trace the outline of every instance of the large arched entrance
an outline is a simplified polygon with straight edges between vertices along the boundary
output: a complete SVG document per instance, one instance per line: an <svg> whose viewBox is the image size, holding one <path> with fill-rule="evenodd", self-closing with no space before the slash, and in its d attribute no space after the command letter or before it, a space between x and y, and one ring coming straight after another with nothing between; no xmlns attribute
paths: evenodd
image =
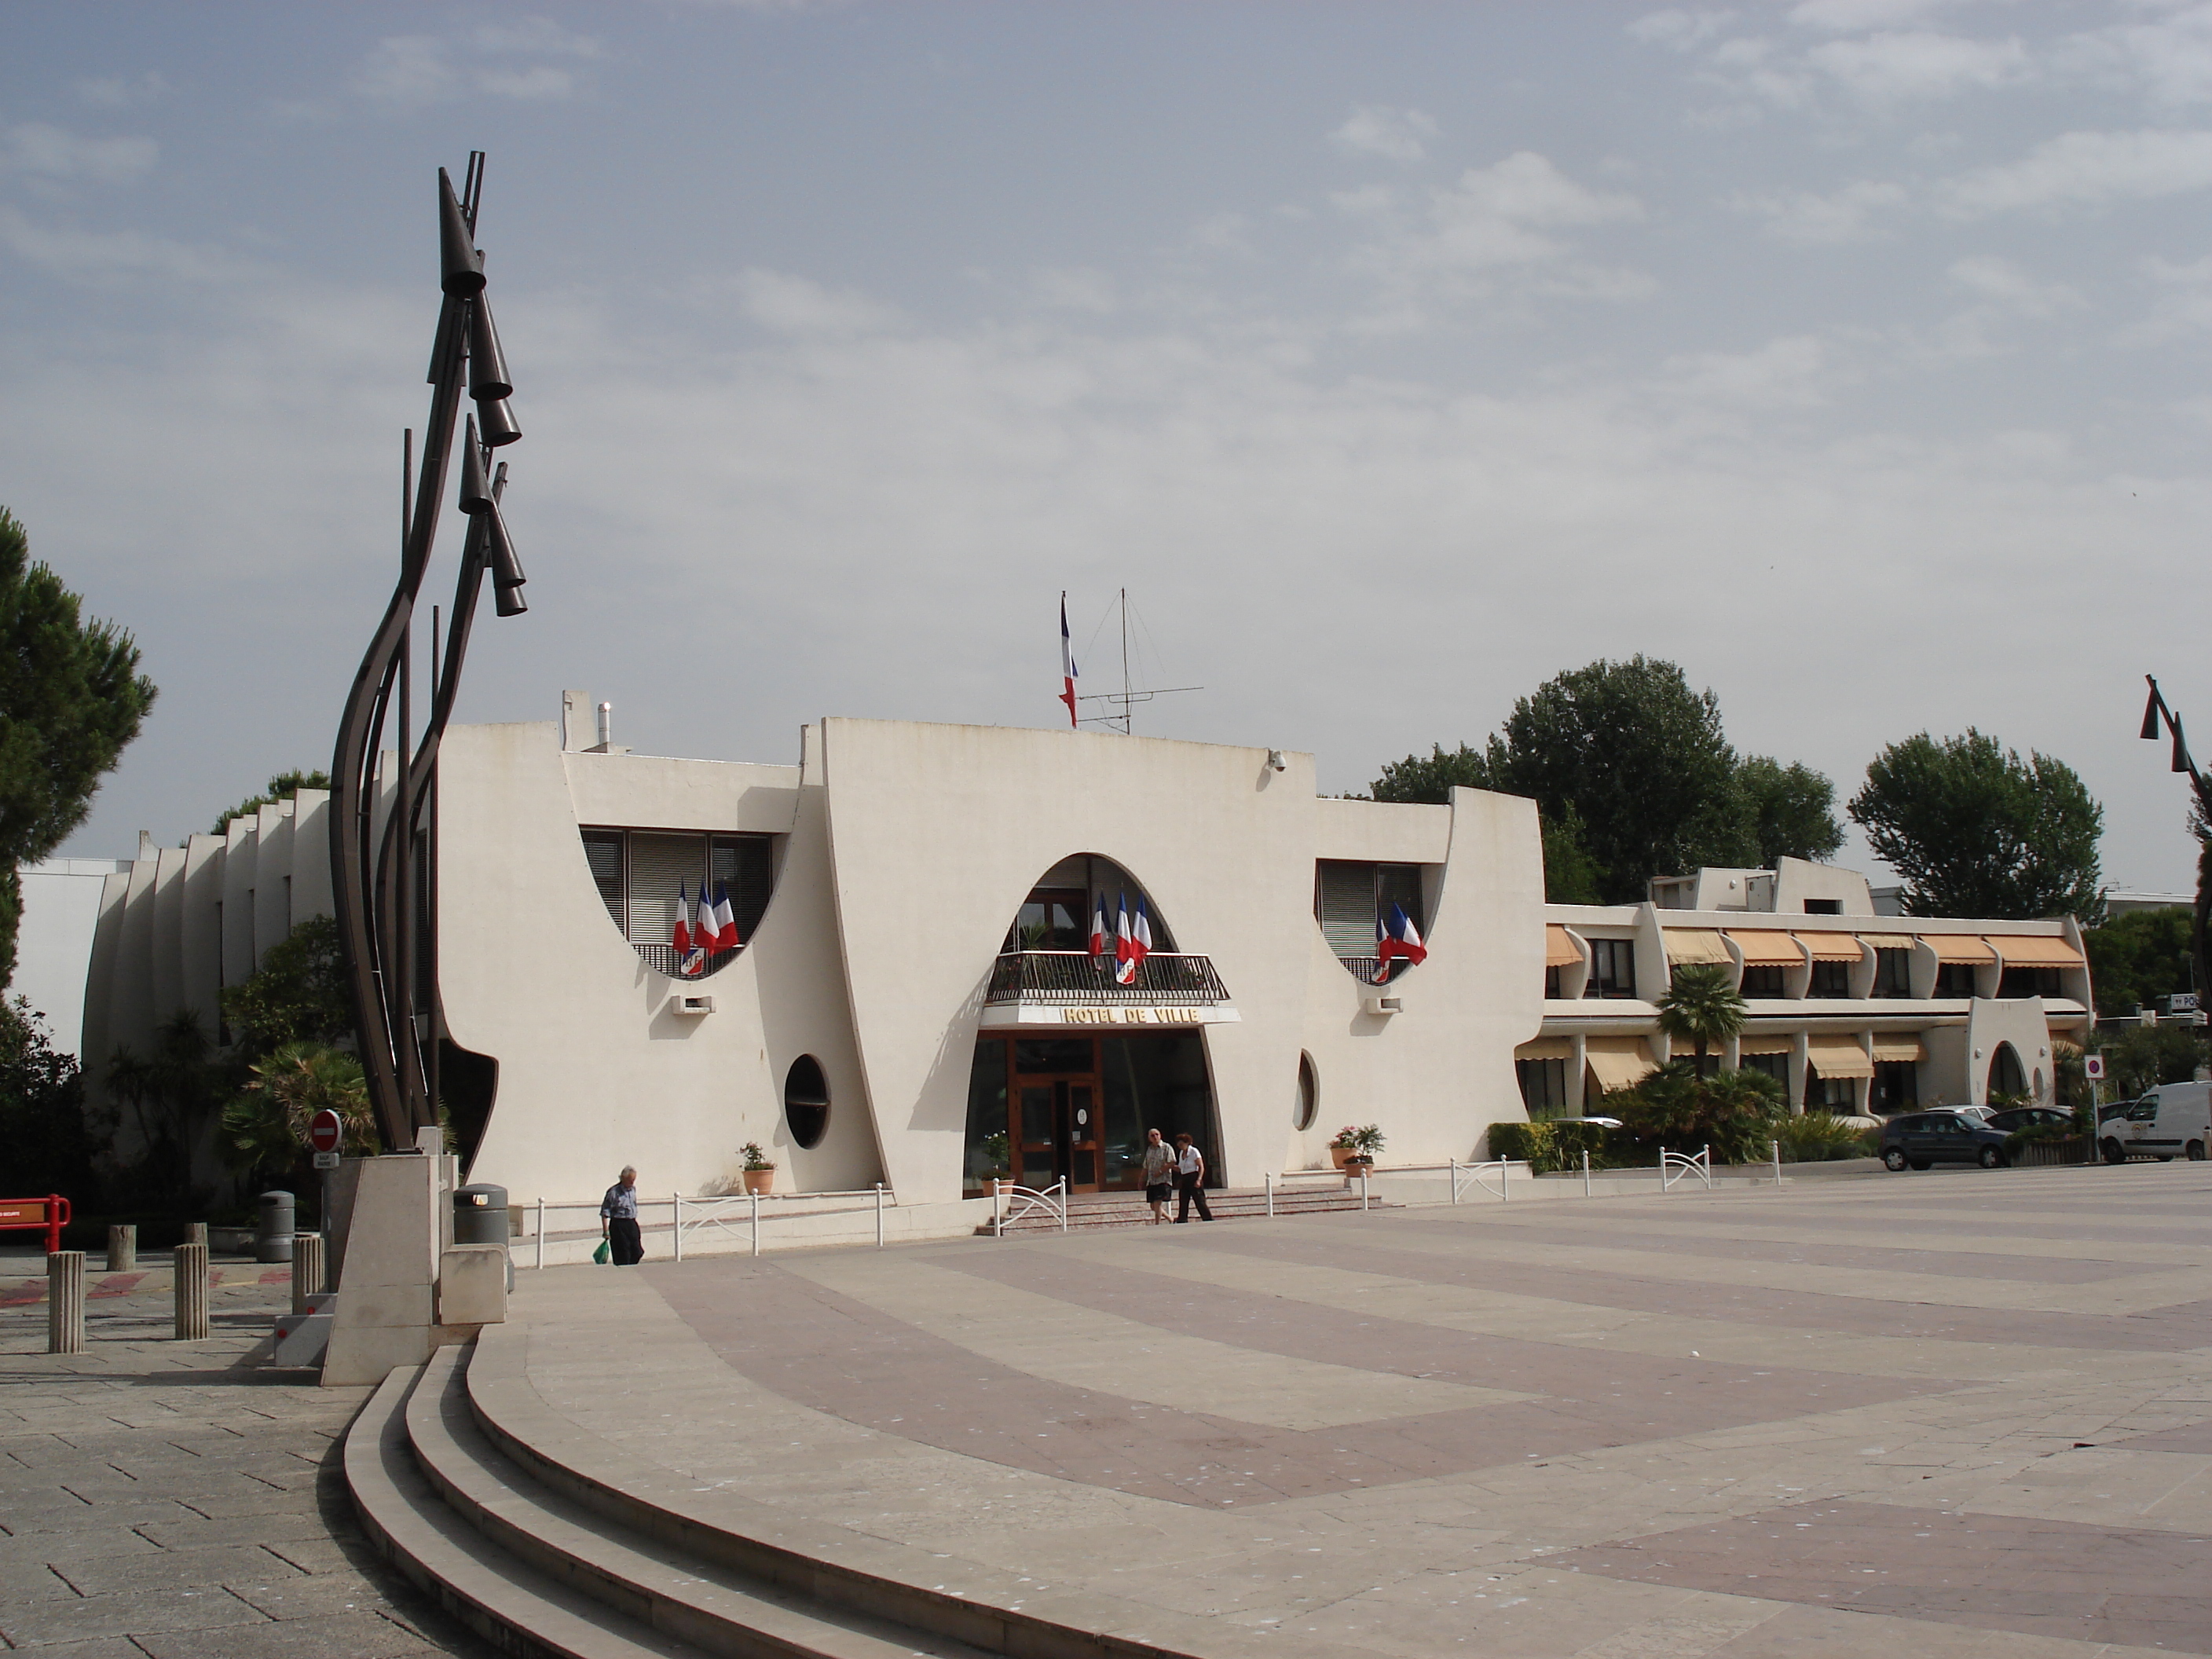
<svg viewBox="0 0 2212 1659"><path fill-rule="evenodd" d="M1148 1130L1189 1134L1206 1160L1208 1186L1221 1185L1218 1133L1202 1025L1224 1000L1206 958L1180 954L1169 923L1131 873L1109 858L1083 854L1061 861L1039 878L1011 922L990 989L972 1063L963 1170L963 1188L969 1196L988 1194L994 1177L1041 1190L1063 1180L1074 1193L1139 1189ZM1133 928L1141 913L1149 935L1149 955L1127 978L1117 970L1114 940L1126 914ZM1103 914L1103 950L1093 951Z"/></svg>
<svg viewBox="0 0 2212 1659"><path fill-rule="evenodd" d="M2018 1053L2010 1042L1999 1042L1992 1056L1986 1084L1985 1100L1992 1100L1998 1097L2025 1097L2027 1092L2027 1080Z"/></svg>

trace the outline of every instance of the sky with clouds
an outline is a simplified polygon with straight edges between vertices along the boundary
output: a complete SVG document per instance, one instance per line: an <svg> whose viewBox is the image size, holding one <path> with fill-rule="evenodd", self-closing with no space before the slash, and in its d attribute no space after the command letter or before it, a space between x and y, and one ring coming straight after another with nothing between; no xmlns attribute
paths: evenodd
<svg viewBox="0 0 2212 1659"><path fill-rule="evenodd" d="M2134 734L2147 671L2212 735L2202 559L2212 515L2212 6L1835 0L1717 11L1638 7L647 3L609 7L86 4L11 6L0 71L0 486L43 557L141 641L161 702L68 852L125 854L141 828L174 842L283 766L326 764L336 714L396 561L400 429L422 422L435 290L434 169L490 152L480 238L518 393L507 514L532 577L528 617L478 626L461 719L550 719L568 685L615 702L618 740L650 752L788 761L801 723L827 714L1052 726L1062 588L1091 691L1119 683L1115 590L1133 594L1146 682L1206 688L1145 706L1139 732L1313 750L1326 790L1362 789L1389 758L1484 736L1541 679L1600 657L1662 654L1717 693L1737 746L1818 766L1848 794L1883 743L1973 726L2075 765L2106 805L2106 874L2115 885L2183 889L2194 879L2179 782Z"/></svg>

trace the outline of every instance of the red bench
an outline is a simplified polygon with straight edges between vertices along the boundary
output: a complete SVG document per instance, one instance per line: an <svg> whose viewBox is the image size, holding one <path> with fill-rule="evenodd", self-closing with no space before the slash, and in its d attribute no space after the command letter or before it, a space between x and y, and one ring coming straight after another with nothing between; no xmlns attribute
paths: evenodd
<svg viewBox="0 0 2212 1659"><path fill-rule="evenodd" d="M59 1250L62 1228L71 1219L70 1200L57 1194L38 1198L0 1200L0 1231L43 1231L46 1236L46 1254L52 1255Z"/></svg>

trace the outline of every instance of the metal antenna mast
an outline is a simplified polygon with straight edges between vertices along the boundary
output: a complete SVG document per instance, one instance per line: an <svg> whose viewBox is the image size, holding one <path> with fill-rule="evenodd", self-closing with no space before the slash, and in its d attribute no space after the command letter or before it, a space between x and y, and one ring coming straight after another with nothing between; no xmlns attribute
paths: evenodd
<svg viewBox="0 0 2212 1659"><path fill-rule="evenodd" d="M1133 735L1133 706L1162 696L1204 690L1204 686L1178 687L1138 690L1133 689L1129 647L1129 610L1127 592L1125 586L1119 590L1120 625L1124 688L1120 693L1088 694L1079 696L1078 702L1097 702L1112 706L1119 711L1082 717L1085 722L1119 729L1123 735Z"/></svg>

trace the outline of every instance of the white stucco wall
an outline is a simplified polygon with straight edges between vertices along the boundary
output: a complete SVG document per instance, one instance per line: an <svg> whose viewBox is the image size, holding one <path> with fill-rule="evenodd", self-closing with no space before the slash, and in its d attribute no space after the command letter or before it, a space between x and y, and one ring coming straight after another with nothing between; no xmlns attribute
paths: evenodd
<svg viewBox="0 0 2212 1659"><path fill-rule="evenodd" d="M104 889L110 877L129 866L125 860L56 859L18 867L22 902L16 942L16 964L7 994L25 999L45 1018L54 1048L76 1055L82 1052L86 984Z"/></svg>

